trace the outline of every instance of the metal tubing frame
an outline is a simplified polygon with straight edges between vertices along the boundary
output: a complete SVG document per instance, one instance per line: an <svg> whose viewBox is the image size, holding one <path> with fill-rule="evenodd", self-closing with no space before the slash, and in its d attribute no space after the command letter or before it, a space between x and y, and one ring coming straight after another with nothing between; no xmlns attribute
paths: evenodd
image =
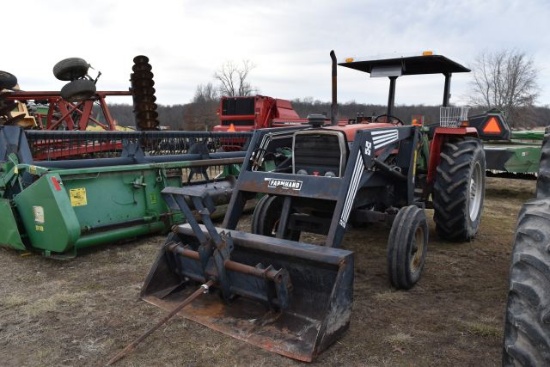
<svg viewBox="0 0 550 367"><path fill-rule="evenodd" d="M80 102L68 102L62 98L59 91L13 91L13 92L1 94L0 98L11 101L47 100L49 105L48 112L46 116L46 127L42 122L42 115L38 115L37 123L41 129L50 130L56 130L64 120L69 130L75 129L86 130L87 125L91 121L100 126L105 130L116 131L116 124L109 111L105 98L108 96L130 96L133 94L129 91L100 91L96 92L93 98ZM91 116L93 105L97 100L106 120L106 124L101 123ZM73 111L82 115L80 121L77 125L72 116ZM57 108L60 111L62 116L55 121L54 114Z"/></svg>
<svg viewBox="0 0 550 367"><path fill-rule="evenodd" d="M417 149L421 137L420 127L410 126L396 126L395 128L367 129L358 131L352 144L343 177L328 177L275 172L255 171L253 154L257 150L265 149L264 140L269 131L265 130L255 132L249 151L243 165L222 226L229 229L235 229L246 198L258 193L285 196L285 202L277 231L277 237L282 237L289 224L284 220L289 214L290 201L295 198L335 202L330 226L324 245L330 247L340 247L348 221L354 206L357 193L362 188L386 186L389 180L392 185L400 185L404 188L406 205L414 204L414 170L416 154L412 151L401 153L408 157L408 171L406 175L391 171L384 165L385 170L380 169L381 163L376 160L377 156L382 160L394 152L402 142L407 141L411 150ZM294 130L287 130L288 134L292 134ZM395 182L397 177L399 182Z"/></svg>

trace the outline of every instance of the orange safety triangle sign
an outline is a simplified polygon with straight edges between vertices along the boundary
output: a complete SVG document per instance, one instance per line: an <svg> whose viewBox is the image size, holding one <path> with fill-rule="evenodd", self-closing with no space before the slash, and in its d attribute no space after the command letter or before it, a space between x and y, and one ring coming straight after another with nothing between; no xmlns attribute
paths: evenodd
<svg viewBox="0 0 550 367"><path fill-rule="evenodd" d="M483 129L484 134L485 133L492 134L499 134L503 131L496 117L495 118L494 116L489 118Z"/></svg>

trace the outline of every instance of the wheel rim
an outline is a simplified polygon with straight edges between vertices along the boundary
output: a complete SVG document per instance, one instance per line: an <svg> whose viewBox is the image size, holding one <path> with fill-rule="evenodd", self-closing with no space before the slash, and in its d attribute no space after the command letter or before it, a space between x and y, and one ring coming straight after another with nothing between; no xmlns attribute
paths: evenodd
<svg viewBox="0 0 550 367"><path fill-rule="evenodd" d="M410 258L410 270L413 274L418 271L422 268L423 260L424 249L426 245L425 242L424 229L420 225L415 232L414 238L414 242L411 247Z"/></svg>
<svg viewBox="0 0 550 367"><path fill-rule="evenodd" d="M475 221L479 214L481 206L482 194L482 172L481 165L477 162L476 162L473 173L470 179L469 194L469 215L471 221Z"/></svg>

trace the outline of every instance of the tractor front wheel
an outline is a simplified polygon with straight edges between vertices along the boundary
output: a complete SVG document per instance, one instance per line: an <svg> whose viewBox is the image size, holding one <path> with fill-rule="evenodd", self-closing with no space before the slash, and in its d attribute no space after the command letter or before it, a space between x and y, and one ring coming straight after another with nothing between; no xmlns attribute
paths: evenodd
<svg viewBox="0 0 550 367"><path fill-rule="evenodd" d="M466 138L445 142L442 148L439 165L437 171L433 194L434 218L437 234L443 239L451 241L469 241L474 237L479 228L484 199L485 185L485 154L480 139Z"/></svg>
<svg viewBox="0 0 550 367"><path fill-rule="evenodd" d="M251 231L252 233L266 236L275 237L277 232L283 205L284 197L280 196L275 196L265 195L257 203L252 216ZM285 239L289 239L297 241L299 240L300 232L298 231L287 230L283 236Z"/></svg>
<svg viewBox="0 0 550 367"><path fill-rule="evenodd" d="M413 205L400 209L392 225L388 241L388 250L387 254L388 272L392 286L398 289L410 289L418 282L426 259L428 239L428 229L427 220L423 209Z"/></svg>
<svg viewBox="0 0 550 367"><path fill-rule="evenodd" d="M524 204L519 214L512 257L509 287L505 321L503 353L503 366L550 366L550 360L550 204L550 198L532 200Z"/></svg>

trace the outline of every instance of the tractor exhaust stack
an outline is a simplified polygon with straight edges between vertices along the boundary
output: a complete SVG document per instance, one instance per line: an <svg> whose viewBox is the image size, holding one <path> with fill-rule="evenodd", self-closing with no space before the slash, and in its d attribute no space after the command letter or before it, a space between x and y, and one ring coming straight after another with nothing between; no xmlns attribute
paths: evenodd
<svg viewBox="0 0 550 367"><path fill-rule="evenodd" d="M332 61L332 92L331 115L331 125L338 125L338 113L337 90L337 59L334 51L333 50L329 53Z"/></svg>

